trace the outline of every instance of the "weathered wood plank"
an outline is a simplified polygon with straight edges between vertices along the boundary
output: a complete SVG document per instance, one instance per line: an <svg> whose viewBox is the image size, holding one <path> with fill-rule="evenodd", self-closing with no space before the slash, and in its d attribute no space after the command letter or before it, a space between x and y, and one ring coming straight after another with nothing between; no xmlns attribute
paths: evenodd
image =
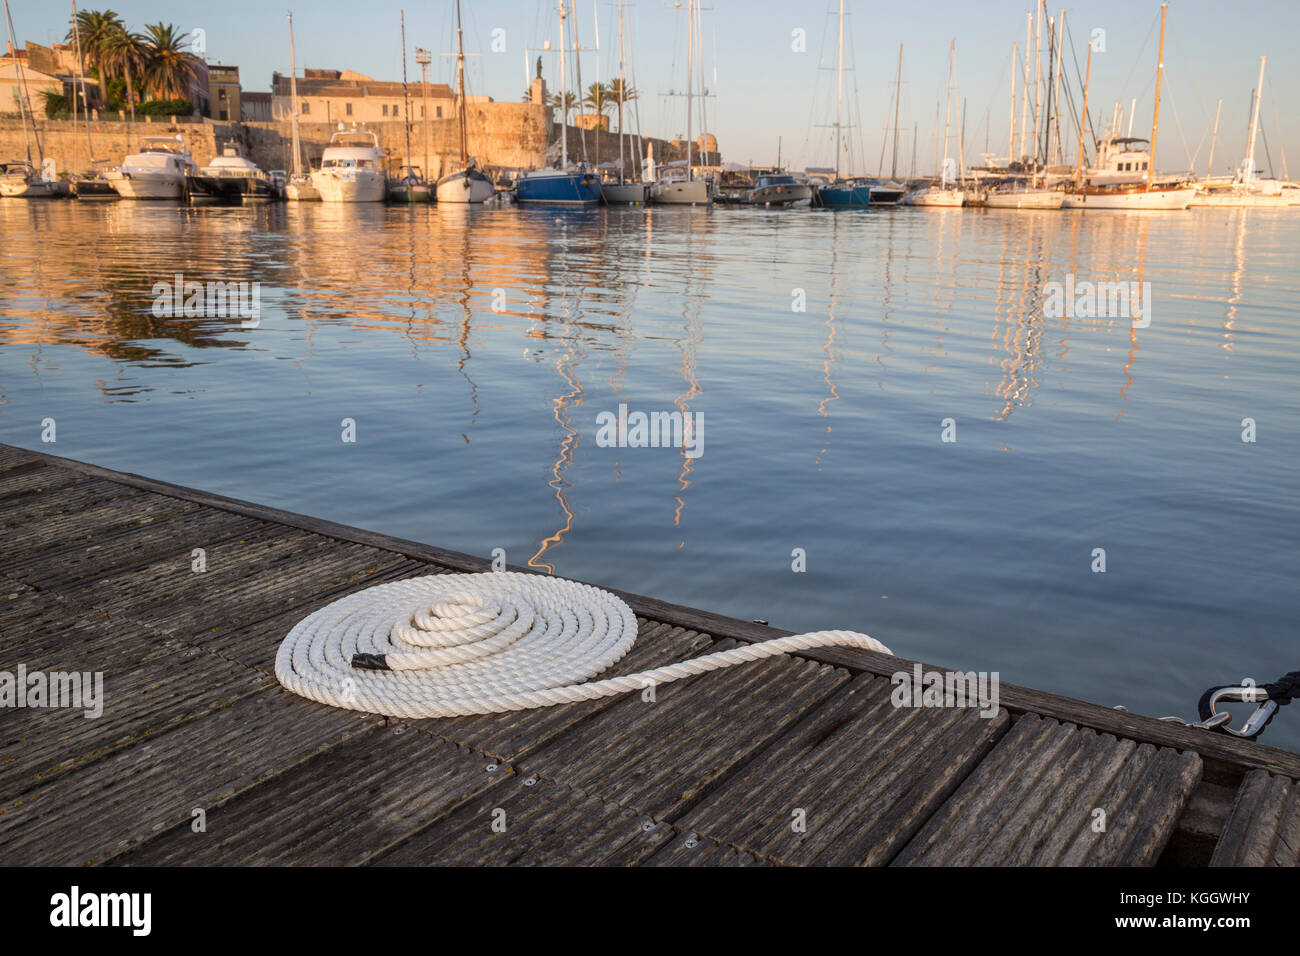
<svg viewBox="0 0 1300 956"><path fill-rule="evenodd" d="M1210 866L1300 866L1300 786L1293 779L1252 770L1243 780L1210 862Z"/></svg>
<svg viewBox="0 0 1300 956"><path fill-rule="evenodd" d="M243 865L352 865L365 864L467 801L497 786L508 772L486 772L486 757L426 735L401 722L384 727L375 726L206 812L206 831L196 833L188 822L177 825L112 862L127 865L221 864L234 860Z"/></svg>
<svg viewBox="0 0 1300 956"><path fill-rule="evenodd" d="M681 829L705 835L781 864L882 865L890 861L987 753L1011 722L1005 710L983 719L977 710L964 708L896 708L890 699L892 686L884 679L862 674L736 772L730 780L675 823Z"/></svg>
<svg viewBox="0 0 1300 956"><path fill-rule="evenodd" d="M14 446L0 444L0 473L19 468L42 460L39 453L34 452Z"/></svg>
<svg viewBox="0 0 1300 956"><path fill-rule="evenodd" d="M580 704L504 713L422 721L421 725L429 732L488 754L508 763L514 763L530 755L572 727L590 718L594 713L614 705L618 698L607 698ZM697 655L710 647L706 636L655 622L640 620L637 641L625 657L595 679L634 673Z"/></svg>
<svg viewBox="0 0 1300 956"><path fill-rule="evenodd" d="M475 797L454 813L427 826L372 862L378 865L419 866L504 865L628 865L648 857L672 832L672 828L636 811L566 787L556 782L509 774L502 767L496 772L505 776L500 785Z"/></svg>
<svg viewBox="0 0 1300 956"><path fill-rule="evenodd" d="M899 865L1154 865L1202 773L1199 756L1117 738L1035 715L1022 716L893 862ZM1104 830L1097 830L1097 809L1104 811Z"/></svg>
<svg viewBox="0 0 1300 956"><path fill-rule="evenodd" d="M736 666L657 688L655 702L648 702L639 694L625 696L519 763L525 775L549 779L651 815L656 820L673 820L701 800L755 753L850 679L848 673L789 656Z"/></svg>
<svg viewBox="0 0 1300 956"><path fill-rule="evenodd" d="M647 859L639 861L639 865L676 867L681 866L720 867L771 866L770 862L728 845L692 832L682 833L679 827L674 829L672 836L664 841L661 848Z"/></svg>
<svg viewBox="0 0 1300 956"><path fill-rule="evenodd" d="M105 758L60 775L0 806L0 865L78 865L103 862L138 845L157 832L190 820L193 809L215 806L376 724L378 719L343 710L321 710L276 689L242 699L227 709L190 721Z"/></svg>
<svg viewBox="0 0 1300 956"><path fill-rule="evenodd" d="M229 707L241 698L268 691L276 685L273 679L198 650L174 648L150 655L147 649L137 650L134 641L124 650L119 636L110 640L88 641L64 649L60 655L24 657L28 670L102 673L102 714L97 717L87 717L84 710L46 707L16 710L7 717L0 739L0 806L11 802L28 789L47 784L57 776L86 766L183 723Z"/></svg>

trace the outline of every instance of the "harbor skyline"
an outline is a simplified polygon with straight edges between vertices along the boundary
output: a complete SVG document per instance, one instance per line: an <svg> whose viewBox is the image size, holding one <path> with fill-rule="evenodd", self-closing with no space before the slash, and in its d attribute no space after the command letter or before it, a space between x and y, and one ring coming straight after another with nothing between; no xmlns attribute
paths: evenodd
<svg viewBox="0 0 1300 956"><path fill-rule="evenodd" d="M930 175L943 120L934 118L946 95L948 42L957 41L953 145L964 104L966 165L977 165L983 153L1006 156L1012 43L1024 45L1025 3L981 5L940 4L935 19L923 24L900 12L847 3L846 98L853 99L855 173L876 173L884 151L899 43L904 46L899 116L900 166L911 172L915 128L916 174ZM834 165L833 146L836 3L798 10L782 3L747 4L738 18L721 3L702 13L707 128L729 162L786 165L794 169ZM1245 157L1250 105L1261 55L1268 55L1257 164L1280 175L1300 140L1300 121L1284 96L1300 87L1300 58L1277 42L1300 29L1300 10L1283 2L1264 3L1250 18L1223 18L1221 7L1207 3L1173 3L1165 58L1164 109L1156 163L1161 170L1206 172L1218 100L1223 98L1213 172L1222 173ZM1132 135L1149 137L1160 6L1100 1L1066 11L1065 76L1076 100L1088 39L1102 29L1105 49L1094 54L1089 111L1101 134L1116 102L1126 112L1137 99ZM343 5L327 1L297 11L298 68L350 69L382 80L400 79L399 12L406 11L408 55L419 45L441 54L454 48L454 5L383 2L369 6L365 38L337 27L349 14ZM130 0L112 6L132 26L171 21L184 31L203 30L207 62L239 66L246 91L269 89L272 72L289 73L285 15L244 0L196 12L153 0ZM507 102L519 100L544 41L555 42L559 26L552 5L531 0L467 4L465 28L469 92ZM642 130L648 135L676 138L686 130L683 98L663 95L683 86L686 17L666 8L629 5L627 14L636 67ZM584 85L616 71L613 3L578 7ZM17 4L14 11L19 38L61 43L68 15L57 7ZM431 80L455 83L455 57L434 55ZM543 70L553 93L559 64L543 62ZM1074 134L1063 133L1066 157L1074 154ZM794 51L801 29L805 52Z"/></svg>

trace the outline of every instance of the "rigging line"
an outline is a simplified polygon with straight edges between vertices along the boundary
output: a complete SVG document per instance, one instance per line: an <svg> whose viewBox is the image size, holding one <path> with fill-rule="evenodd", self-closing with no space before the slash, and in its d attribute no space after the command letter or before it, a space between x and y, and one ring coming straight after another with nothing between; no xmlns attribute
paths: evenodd
<svg viewBox="0 0 1300 956"><path fill-rule="evenodd" d="M1139 66L1143 61L1143 55L1146 51L1157 24L1161 18L1158 12L1153 18L1147 34L1140 49L1139 49L1129 73L1119 88L1124 91L1128 89L1133 77L1138 70Z"/></svg>

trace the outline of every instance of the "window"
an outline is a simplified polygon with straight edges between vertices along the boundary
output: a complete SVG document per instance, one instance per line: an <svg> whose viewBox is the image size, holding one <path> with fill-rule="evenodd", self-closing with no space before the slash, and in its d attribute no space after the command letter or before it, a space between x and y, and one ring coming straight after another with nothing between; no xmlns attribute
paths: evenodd
<svg viewBox="0 0 1300 956"><path fill-rule="evenodd" d="M387 104L383 104L382 111L384 116L389 116L389 108Z"/></svg>
<svg viewBox="0 0 1300 956"><path fill-rule="evenodd" d="M393 109L393 116L400 116L400 107L398 104L394 104Z"/></svg>
<svg viewBox="0 0 1300 956"><path fill-rule="evenodd" d="M304 100L301 104L301 113L305 115L310 113L310 105L309 101Z"/></svg>
<svg viewBox="0 0 1300 956"><path fill-rule="evenodd" d="M1142 164L1142 169L1145 170L1148 168L1149 163L1145 160Z"/></svg>
<svg viewBox="0 0 1300 956"><path fill-rule="evenodd" d="M442 118L443 114L443 110L441 106L437 106L436 109L436 118Z"/></svg>
<svg viewBox="0 0 1300 956"><path fill-rule="evenodd" d="M218 93L218 100L227 100L226 90L223 88L219 88Z"/></svg>
<svg viewBox="0 0 1300 956"><path fill-rule="evenodd" d="M350 102L346 104L345 109L346 115L352 116L353 110L353 104Z"/></svg>
<svg viewBox="0 0 1300 956"><path fill-rule="evenodd" d="M219 110L219 119L224 121L228 118L226 109Z"/></svg>
<svg viewBox="0 0 1300 956"><path fill-rule="evenodd" d="M421 118L424 118L425 114L425 107L421 106L420 110L420 114Z"/></svg>

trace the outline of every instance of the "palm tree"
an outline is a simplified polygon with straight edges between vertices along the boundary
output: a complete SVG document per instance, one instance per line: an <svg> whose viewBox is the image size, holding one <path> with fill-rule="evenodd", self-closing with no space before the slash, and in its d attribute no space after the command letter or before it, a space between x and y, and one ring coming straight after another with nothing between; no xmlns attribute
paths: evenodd
<svg viewBox="0 0 1300 956"><path fill-rule="evenodd" d="M128 31L119 24L118 28L106 36L102 42L101 51L105 70L122 75L126 83L127 95L132 121L135 121L135 99L133 77L141 76L148 61L149 49L141 35Z"/></svg>
<svg viewBox="0 0 1300 956"><path fill-rule="evenodd" d="M161 99L185 98L197 74L198 58L188 49L189 39L173 25L160 23L146 26L148 50L143 76L145 81Z"/></svg>
<svg viewBox="0 0 1300 956"><path fill-rule="evenodd" d="M638 98L639 94L637 90L622 79L616 78L609 85L607 94L612 103L612 109L616 109L620 106Z"/></svg>
<svg viewBox="0 0 1300 956"><path fill-rule="evenodd" d="M76 21L76 31L70 29L65 39L69 43L80 42L83 73L89 74L93 68L100 80L98 93L101 102L106 102L107 98L104 52L106 41L111 35L125 28L120 15L110 9L102 11L78 11Z"/></svg>
<svg viewBox="0 0 1300 956"><path fill-rule="evenodd" d="M588 87L583 99L584 105L592 107L595 111L599 120L603 120L604 114L615 104L610 95L610 88L601 82L595 82Z"/></svg>
<svg viewBox="0 0 1300 956"><path fill-rule="evenodd" d="M561 109L563 112L563 121L565 125L568 125L570 113L579 107L577 95L571 91L566 91L562 97L560 93L554 93L551 97L550 106L555 109Z"/></svg>

